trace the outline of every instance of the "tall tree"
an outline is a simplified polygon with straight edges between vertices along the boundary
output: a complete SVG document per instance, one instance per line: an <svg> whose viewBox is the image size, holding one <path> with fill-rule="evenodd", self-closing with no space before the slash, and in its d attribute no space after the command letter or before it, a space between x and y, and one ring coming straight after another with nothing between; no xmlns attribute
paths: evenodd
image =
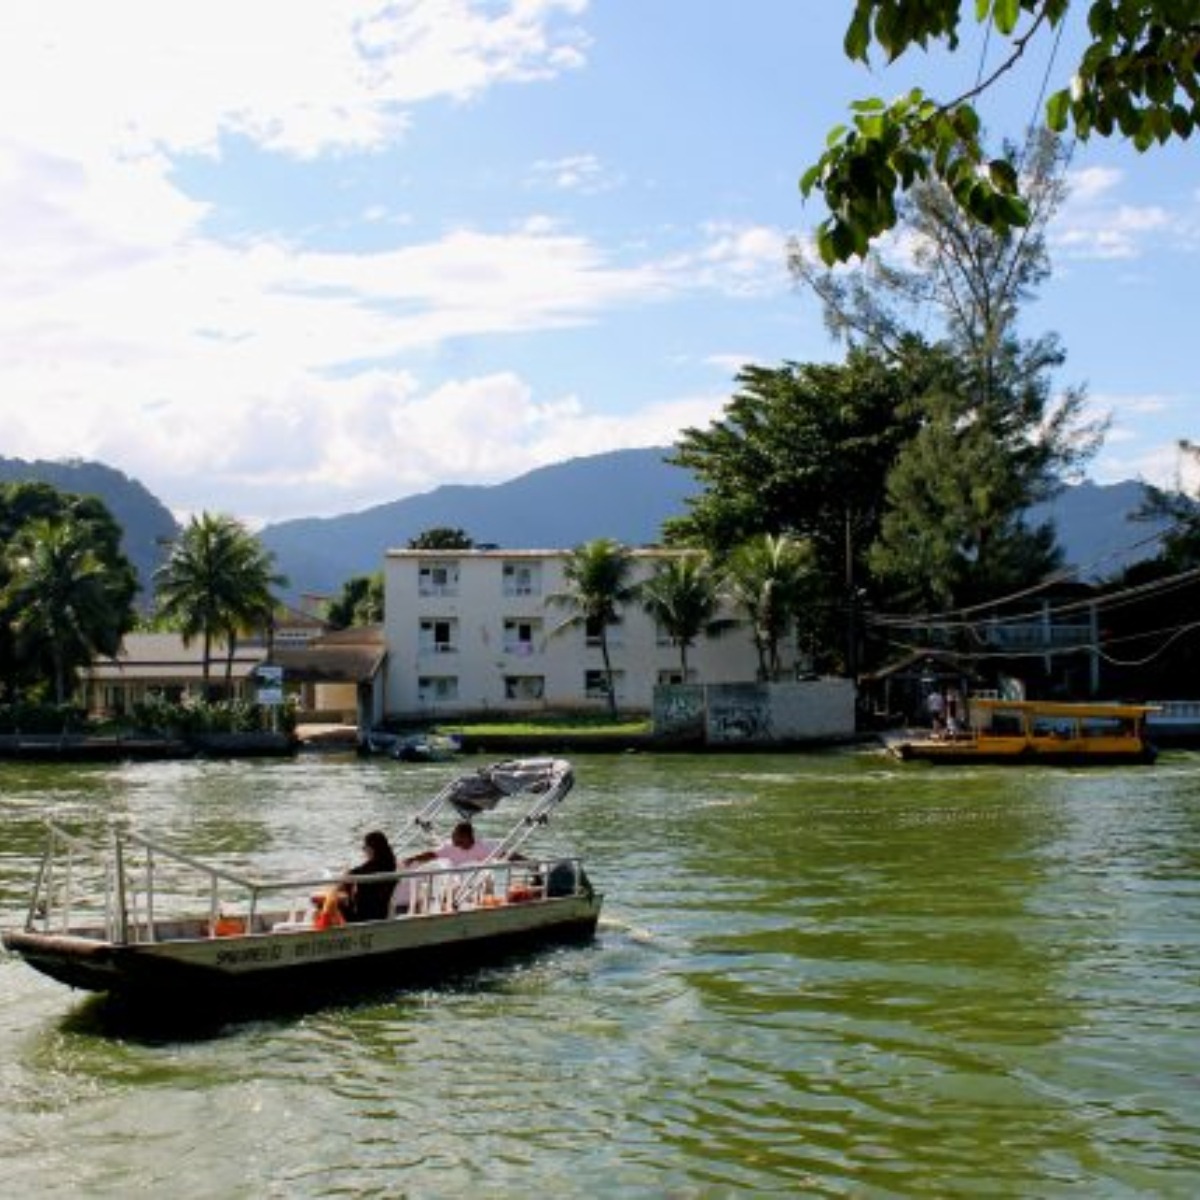
<svg viewBox="0 0 1200 1200"><path fill-rule="evenodd" d="M845 643L844 664L852 670L857 660L854 616L862 589L870 587L866 563L868 549L878 536L886 499L882 483L900 451L920 426L917 402L943 367L943 355L915 338L901 336L896 356L873 348L851 348L844 364L786 364L778 368L746 366L737 377L739 388L720 419L704 430L686 429L671 461L691 469L705 490L688 501L689 514L665 523L664 532L670 543L706 546L721 561L736 545L763 533L799 538L810 544L825 595L813 604L812 615L823 624L817 640L828 647Z"/></svg>
<svg viewBox="0 0 1200 1200"><path fill-rule="evenodd" d="M258 629L272 630L277 599L273 590L287 585L287 579L273 570L274 555L265 549L259 540L242 527L241 536L235 539L229 567L239 582L227 599L225 634L226 649L225 686L227 695L231 689L233 665L239 638L243 632Z"/></svg>
<svg viewBox="0 0 1200 1200"><path fill-rule="evenodd" d="M1023 515L1031 505L1050 496L1095 451L1104 426L1084 419L1082 390L1069 388L1052 398L1049 378L1065 358L1056 337L1021 338L1020 312L1050 271L1044 229L1063 199L1063 158L1057 140L1045 134L1034 137L1022 153L1008 146L1004 156L1021 174L1033 217L1020 234L983 227L962 213L942 183L917 184L903 203L907 260L872 249L862 270L827 272L798 244L792 245L791 268L824 302L827 326L852 348L867 346L900 362L910 351L916 328L928 328L931 315L940 325L940 366L927 393L913 408L918 429L898 454L886 482L887 511L868 564L908 604L937 607L980 600L1034 582L1059 562L1051 527L1028 528Z"/></svg>
<svg viewBox="0 0 1200 1200"><path fill-rule="evenodd" d="M902 445L918 426L908 415L910 401L926 389L930 363L917 354L899 364L871 350L852 350L844 365L787 363L777 368L748 365L737 374L738 389L721 416L706 429L685 429L670 461L692 470L705 490L688 501L689 514L667 521L663 529L670 543L706 546L719 558L747 539L766 532L810 539L824 573L833 580L853 579L878 528L883 506L881 481Z"/></svg>
<svg viewBox="0 0 1200 1200"><path fill-rule="evenodd" d="M1056 133L1072 129L1079 138L1121 136L1141 151L1174 138L1187 139L1200 123L1200 23L1191 0L983 0L975 0L973 16L1000 48L999 57L981 66L976 84L957 97L938 100L917 87L889 102L874 97L853 103L851 121L830 132L823 155L800 179L804 196L820 193L829 212L817 231L818 254L828 264L864 255L875 237L898 224L901 197L914 186L929 179L942 184L956 207L972 221L1002 233L1027 225L1031 214L1018 177L1005 157L987 159L977 102L999 79L1018 67L1032 43L1054 41L1052 67L1058 69L1057 89L1046 99L1044 124ZM848 59L868 64L873 46L892 62L916 46L926 51L932 42L957 50L965 0L856 0L843 46ZM1078 58L1057 62L1058 39L1068 27L1076 36Z"/></svg>
<svg viewBox="0 0 1200 1200"><path fill-rule="evenodd" d="M116 655L123 635L133 622L128 564L106 562L94 542L92 529L85 523L68 517L38 517L20 526L5 555L6 580L0 595L0 603L14 636L17 658L28 663L48 662L54 698L61 705L70 697L75 671L99 654Z"/></svg>
<svg viewBox="0 0 1200 1200"><path fill-rule="evenodd" d="M241 523L229 516L205 512L191 519L174 544L168 558L156 574L158 614L181 633L186 646L199 636L203 644L202 665L204 690L208 695L213 644L223 638L228 651L226 677L228 681L238 630L269 619L274 603L270 590L286 581L271 572L273 557Z"/></svg>
<svg viewBox="0 0 1200 1200"><path fill-rule="evenodd" d="M621 608L637 599L638 587L632 580L633 560L629 550L613 539L599 538L577 546L567 556L563 569L568 590L549 596L551 602L572 607L576 611L550 633L556 634L569 627L583 626L595 632L601 650L610 715L616 720L618 712L608 633L610 627L619 621Z"/></svg>
<svg viewBox="0 0 1200 1200"><path fill-rule="evenodd" d="M326 619L335 630L381 623L384 617L384 574L380 571L365 575L354 576L344 582L341 593L326 606Z"/></svg>
<svg viewBox="0 0 1200 1200"><path fill-rule="evenodd" d="M1165 528L1158 555L1131 564L1105 588L1109 598L1101 598L1099 607L1104 639L1105 675L1111 686L1127 694L1164 698L1194 698L1200 663L1200 487L1190 494L1181 470L1187 458L1200 469L1200 444L1186 440L1180 442L1181 465L1173 488L1147 487L1145 503L1134 519L1165 518L1170 522Z"/></svg>
<svg viewBox="0 0 1200 1200"><path fill-rule="evenodd" d="M689 673L688 650L711 623L719 607L718 579L706 554L693 552L679 555L660 565L654 574L641 585L640 598L645 609L666 632L680 651L681 679L687 683Z"/></svg>
<svg viewBox="0 0 1200 1200"><path fill-rule="evenodd" d="M810 542L766 534L750 539L735 550L729 559L726 584L731 600L747 617L758 656L760 680L778 680L782 673L780 646L788 631L796 627L805 611L811 611L810 599L816 584L815 553Z"/></svg>
<svg viewBox="0 0 1200 1200"><path fill-rule="evenodd" d="M132 604L137 591L137 573L121 549L122 531L105 504L96 497L73 495L41 482L21 482L0 485L0 545L11 546L24 528L39 520L76 526L105 568L112 609L119 618L123 633L133 625ZM10 613L9 619L0 620L0 685L7 695L50 678L52 668L48 661L28 657L29 642L19 657ZM10 579L8 555L0 555L0 592Z"/></svg>
<svg viewBox="0 0 1200 1200"><path fill-rule="evenodd" d="M1052 524L1029 528L1023 515L1038 492L1037 471L1019 467L1028 448L1018 429L1007 438L979 414L965 416L957 396L930 397L925 406L926 422L902 453L887 478L886 493L889 507L867 560L874 575L886 583L903 607L927 610L972 604L1001 596L1045 577L1062 562Z"/></svg>
<svg viewBox="0 0 1200 1200"><path fill-rule="evenodd" d="M1187 494L1180 474L1173 490L1147 485L1145 502L1137 515L1138 518L1168 518L1172 523L1164 538L1160 558L1164 567L1175 570L1185 570L1200 564L1200 488L1195 496ZM1183 438L1178 444L1180 454L1192 460L1196 467L1200 467L1200 444Z"/></svg>
<svg viewBox="0 0 1200 1200"><path fill-rule="evenodd" d="M461 550L470 549L475 546L474 540L460 527L436 526L423 531L409 540L407 544L408 549L427 550Z"/></svg>
<svg viewBox="0 0 1200 1200"><path fill-rule="evenodd" d="M1065 198L1066 155L1058 138L1043 132L1032 135L1021 149L1007 143L1001 156L1020 177L1030 213L1026 227L1019 231L996 231L965 217L943 184L916 184L898 209L905 237L891 252L875 246L860 269L827 270L799 238L789 245L789 266L799 282L813 291L822 303L828 330L849 346L866 347L898 360L915 330L927 331L931 316L958 359L966 358L973 368L981 402L990 397L998 359L1010 354L1022 305L1031 300L1051 271L1045 231Z"/></svg>

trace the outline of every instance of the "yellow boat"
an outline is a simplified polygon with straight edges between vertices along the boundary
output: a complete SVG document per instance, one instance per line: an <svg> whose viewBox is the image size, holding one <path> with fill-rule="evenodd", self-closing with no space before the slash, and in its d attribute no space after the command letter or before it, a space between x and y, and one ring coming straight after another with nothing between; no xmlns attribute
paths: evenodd
<svg viewBox="0 0 1200 1200"><path fill-rule="evenodd" d="M1124 763L1147 764L1154 761L1157 751L1146 735L1146 721L1156 706L1139 704L1024 701L974 697L968 701L966 730L955 735L900 736L887 739L887 749L901 760L959 764L974 762L1071 765Z"/></svg>

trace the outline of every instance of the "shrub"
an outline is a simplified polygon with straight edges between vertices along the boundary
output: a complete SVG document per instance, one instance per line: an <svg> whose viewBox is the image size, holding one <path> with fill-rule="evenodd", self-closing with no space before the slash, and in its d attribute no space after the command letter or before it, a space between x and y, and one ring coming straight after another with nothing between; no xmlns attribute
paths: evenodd
<svg viewBox="0 0 1200 1200"><path fill-rule="evenodd" d="M19 701L0 705L0 733L7 734L25 733L32 734L58 734L83 731L87 725L86 714L82 708L69 704L38 703L26 701Z"/></svg>

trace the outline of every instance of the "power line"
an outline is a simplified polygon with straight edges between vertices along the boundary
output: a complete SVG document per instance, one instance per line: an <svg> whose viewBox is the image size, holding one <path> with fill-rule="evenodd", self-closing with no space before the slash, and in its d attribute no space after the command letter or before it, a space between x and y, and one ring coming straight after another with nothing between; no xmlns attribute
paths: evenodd
<svg viewBox="0 0 1200 1200"><path fill-rule="evenodd" d="M1200 628L1200 622L1192 622L1186 625L1140 634L1113 640L1118 642L1143 638L1169 632L1171 635L1153 652L1142 659L1124 660L1114 658L1097 645L1096 652L1106 663L1122 667L1142 667L1160 656L1181 637Z"/></svg>
<svg viewBox="0 0 1200 1200"><path fill-rule="evenodd" d="M1107 559L1144 547L1183 529L1187 522L1177 521L1164 528L1127 546L1110 551L1090 563L1054 572L1029 587L977 604L930 613L912 614L875 613L871 616L881 624L893 623L898 626L927 625L959 626L973 623L968 620L971 614L993 611L1052 588L1066 582L1070 582ZM1058 607L1055 612L1072 607L1086 607L1092 600L1073 602ZM1124 592L1106 594L1110 596L1121 596ZM1138 588L1153 585L1134 585Z"/></svg>
<svg viewBox="0 0 1200 1200"><path fill-rule="evenodd" d="M1092 595L1085 599L1067 601L1054 605L1007 615L993 615L973 620L939 620L926 617L865 613L865 620L883 629L930 628L970 631L982 626L988 628L1026 624L1074 612L1089 611L1094 608L1112 610L1156 594L1164 594L1185 586L1200 577L1200 568L1191 568L1170 576L1130 586L1119 591Z"/></svg>
<svg viewBox="0 0 1200 1200"><path fill-rule="evenodd" d="M1095 655L1112 665L1120 667L1135 667L1144 666L1160 656L1179 639L1200 628L1200 620L1181 625L1163 627L1098 642L1092 641L1057 647L1051 646L1032 649L1002 649L977 651L973 650L967 655L971 661L1039 659L1086 655ZM1154 651L1140 659L1119 659L1106 652L1105 647L1169 634ZM895 641L898 648L917 654L937 649L924 644Z"/></svg>

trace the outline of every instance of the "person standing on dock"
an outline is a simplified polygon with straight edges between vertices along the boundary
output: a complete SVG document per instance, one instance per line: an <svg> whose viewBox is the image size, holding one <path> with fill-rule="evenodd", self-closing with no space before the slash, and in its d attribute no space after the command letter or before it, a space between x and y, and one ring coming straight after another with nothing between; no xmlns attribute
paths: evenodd
<svg viewBox="0 0 1200 1200"><path fill-rule="evenodd" d="M932 731L934 738L942 736L944 724L945 701L942 692L935 687L929 693L926 699L926 709L929 716Z"/></svg>

